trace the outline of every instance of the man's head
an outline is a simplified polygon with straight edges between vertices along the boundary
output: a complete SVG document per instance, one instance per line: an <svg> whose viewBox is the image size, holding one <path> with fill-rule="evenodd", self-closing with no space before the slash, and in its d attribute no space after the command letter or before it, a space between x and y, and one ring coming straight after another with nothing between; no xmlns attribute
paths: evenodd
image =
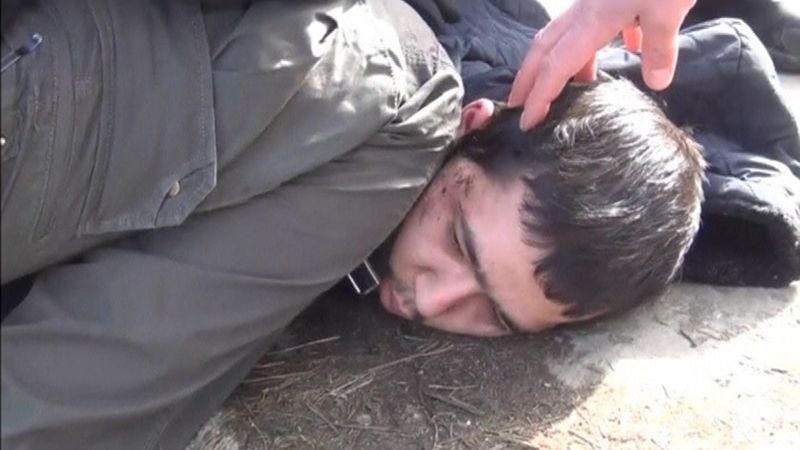
<svg viewBox="0 0 800 450"><path fill-rule="evenodd" d="M651 100L626 81L615 80L591 85L570 85L554 104L545 123L525 134L518 129L520 111L499 111L491 101L481 99L464 107L461 129L463 136L451 160L441 170L402 224L390 256L391 275L380 286L381 303L391 312L447 331L479 335L497 335L515 331L537 331L565 322L586 319L627 307L662 293L676 273L699 225L703 163L699 149L689 136L671 123Z"/></svg>

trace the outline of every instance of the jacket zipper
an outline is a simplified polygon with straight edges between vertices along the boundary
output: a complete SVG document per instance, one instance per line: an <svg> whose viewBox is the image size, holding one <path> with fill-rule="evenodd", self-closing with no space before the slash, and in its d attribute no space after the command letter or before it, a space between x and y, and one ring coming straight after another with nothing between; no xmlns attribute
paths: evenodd
<svg viewBox="0 0 800 450"><path fill-rule="evenodd" d="M39 33L33 33L28 42L15 50L2 57L0 61L0 73L4 72L18 62L20 59L36 50L37 47L42 43L43 39Z"/></svg>

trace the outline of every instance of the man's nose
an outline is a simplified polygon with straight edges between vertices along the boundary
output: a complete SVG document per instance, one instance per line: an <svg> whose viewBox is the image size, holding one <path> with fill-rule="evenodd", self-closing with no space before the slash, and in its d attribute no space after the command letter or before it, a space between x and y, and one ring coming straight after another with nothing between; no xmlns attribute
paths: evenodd
<svg viewBox="0 0 800 450"><path fill-rule="evenodd" d="M427 272L419 275L415 283L417 312L424 318L434 318L456 307L458 303L464 301L470 297L483 292L473 276L467 271L460 268L446 272Z"/></svg>

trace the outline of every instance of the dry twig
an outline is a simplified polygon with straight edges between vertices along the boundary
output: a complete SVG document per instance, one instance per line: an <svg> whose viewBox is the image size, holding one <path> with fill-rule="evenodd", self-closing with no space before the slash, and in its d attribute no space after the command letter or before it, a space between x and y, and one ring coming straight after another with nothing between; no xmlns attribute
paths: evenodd
<svg viewBox="0 0 800 450"><path fill-rule="evenodd" d="M499 431L484 429L483 431L489 434L491 434L508 442L516 444L532 450L539 450L540 448L536 445L528 440L527 438L510 433Z"/></svg>
<svg viewBox="0 0 800 450"><path fill-rule="evenodd" d="M595 442L588 437L574 430L568 430L569 434L579 439L593 448L599 448L600 446Z"/></svg>
<svg viewBox="0 0 800 450"><path fill-rule="evenodd" d="M430 384L429 383L428 388L432 389L451 390L461 390L474 389L478 387L478 385L455 386L434 384Z"/></svg>
<svg viewBox="0 0 800 450"><path fill-rule="evenodd" d="M288 373L284 374L277 374L259 377L251 378L244 380L241 384L251 384L268 381L274 381L290 379L299 377L310 374L315 372L315 370L307 370L309 371L304 371Z"/></svg>
<svg viewBox="0 0 800 450"><path fill-rule="evenodd" d="M451 396L447 396L434 392L425 392L426 396L450 405L466 412L472 414L476 416L483 416L485 413L479 409L463 401L458 399Z"/></svg>
<svg viewBox="0 0 800 450"><path fill-rule="evenodd" d="M337 423L336 425L339 427L360 430L377 432L386 433L391 433L396 431L389 427L352 424Z"/></svg>
<svg viewBox="0 0 800 450"><path fill-rule="evenodd" d="M307 400L304 402L307 408L324 422L328 425L334 433L338 434L338 429L332 421L331 421L319 410Z"/></svg>
<svg viewBox="0 0 800 450"><path fill-rule="evenodd" d="M269 361L271 362L266 362L255 366L254 365L253 370L263 370L268 369L285 364L285 361Z"/></svg>
<svg viewBox="0 0 800 450"><path fill-rule="evenodd" d="M423 357L427 357L437 355L449 351L453 349L453 345L452 344L436 349L426 350L389 362L375 366L369 369L368 372L376 372L386 368L390 367Z"/></svg>
<svg viewBox="0 0 800 450"><path fill-rule="evenodd" d="M444 353L453 349L453 344L436 349L432 349L423 351L385 363L375 366L371 368L347 382L331 390L328 394L336 396L342 396L350 394L374 381L374 377L376 373L384 369L414 360L419 358L432 356Z"/></svg>
<svg viewBox="0 0 800 450"><path fill-rule="evenodd" d="M300 349L333 341L340 339L340 336L337 335L324 338L302 344L271 352L267 353L267 355L273 355L286 353Z"/></svg>
<svg viewBox="0 0 800 450"><path fill-rule="evenodd" d="M698 344L696 342L687 332L682 329L678 329L678 333L687 340L692 348L696 348Z"/></svg>
<svg viewBox="0 0 800 450"><path fill-rule="evenodd" d="M245 403L242 404L248 411L247 419L252 427L255 429L261 440L263 444L265 450L269 448L268 440L262 431L258 426L253 419L255 415L252 409Z"/></svg>

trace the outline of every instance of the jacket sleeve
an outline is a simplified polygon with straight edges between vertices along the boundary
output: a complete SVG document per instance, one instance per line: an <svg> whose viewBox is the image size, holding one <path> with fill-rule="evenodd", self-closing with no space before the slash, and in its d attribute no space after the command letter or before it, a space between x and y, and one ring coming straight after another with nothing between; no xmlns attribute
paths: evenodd
<svg viewBox="0 0 800 450"><path fill-rule="evenodd" d="M219 45L212 45L215 116L219 170L217 184L198 210L206 211L240 203L274 189L328 162L342 157L364 143L392 135L391 145L406 147L410 161L415 147L452 140L459 117L461 88L458 76L432 33L412 10L399 1L344 2L332 0L323 8L317 3L300 7L291 2L263 2L253 4L229 36ZM380 165L371 169L381 175Z"/></svg>

